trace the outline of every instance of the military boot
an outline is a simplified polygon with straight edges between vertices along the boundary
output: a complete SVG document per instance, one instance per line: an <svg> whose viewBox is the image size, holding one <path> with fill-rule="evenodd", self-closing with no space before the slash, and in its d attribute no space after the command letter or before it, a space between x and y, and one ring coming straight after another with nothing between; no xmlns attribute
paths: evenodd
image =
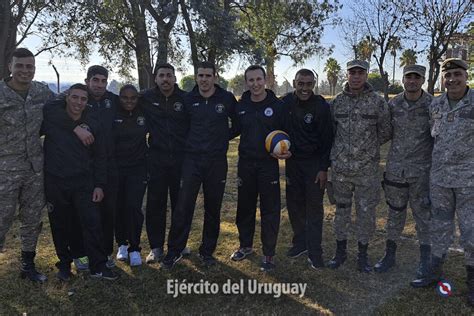
<svg viewBox="0 0 474 316"><path fill-rule="evenodd" d="M474 307L474 266L466 266L467 275L468 293L468 304L472 307Z"/></svg>
<svg viewBox="0 0 474 316"><path fill-rule="evenodd" d="M395 265L396 259L396 254L397 244L392 240L387 240L386 243L386 248L384 257L375 264L374 269L375 272L385 272Z"/></svg>
<svg viewBox="0 0 474 316"><path fill-rule="evenodd" d="M336 250L335 255L328 263L328 268L332 269L336 269L344 263L347 257L347 250L346 252L347 246L347 240L340 240L342 241L337 240L337 246Z"/></svg>
<svg viewBox="0 0 474 316"><path fill-rule="evenodd" d="M358 242L358 249L357 264L357 268L359 272L361 272L368 273L372 271L372 268L368 261L368 253L367 255L368 244L365 244L365 245L360 242Z"/></svg>
<svg viewBox="0 0 474 316"><path fill-rule="evenodd" d="M35 269L35 268L34 260L36 252L30 252L22 251L21 254L21 265L20 269L21 273L20 275L23 279L27 278L32 281L42 283L46 281L47 279L46 275L43 274L39 272Z"/></svg>
<svg viewBox="0 0 474 316"><path fill-rule="evenodd" d="M425 276L416 279L410 282L411 286L415 288L421 288L433 286L441 279L443 272L444 255L443 257L431 256L431 263L428 272Z"/></svg>
<svg viewBox="0 0 474 316"><path fill-rule="evenodd" d="M430 265L431 253L431 246L429 245L422 245L424 244L420 245L420 261L418 267L416 276L418 277L416 278L423 278L428 273Z"/></svg>

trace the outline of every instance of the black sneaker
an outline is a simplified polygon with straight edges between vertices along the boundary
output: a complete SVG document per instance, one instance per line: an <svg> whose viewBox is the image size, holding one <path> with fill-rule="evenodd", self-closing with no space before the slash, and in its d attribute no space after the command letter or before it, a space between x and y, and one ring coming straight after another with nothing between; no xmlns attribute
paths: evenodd
<svg viewBox="0 0 474 316"><path fill-rule="evenodd" d="M150 252L146 258L146 263L149 264L159 262L162 260L164 255L163 248L159 247L157 248L152 248Z"/></svg>
<svg viewBox="0 0 474 316"><path fill-rule="evenodd" d="M274 270L276 266L275 267L274 261L272 256L264 256L260 268L260 270L264 272L268 272Z"/></svg>
<svg viewBox="0 0 474 316"><path fill-rule="evenodd" d="M216 264L216 259L211 255L205 255L199 254L198 256L202 261L204 265L204 266L208 267L215 266Z"/></svg>
<svg viewBox="0 0 474 316"><path fill-rule="evenodd" d="M161 263L161 267L165 269L172 269L174 265L182 259L182 254L180 254L176 255L169 252L168 252L166 256L164 258Z"/></svg>
<svg viewBox="0 0 474 316"><path fill-rule="evenodd" d="M302 255L307 253L307 249L305 248L300 247L296 246L294 246L290 248L287 253L287 257L292 258L296 258Z"/></svg>
<svg viewBox="0 0 474 316"><path fill-rule="evenodd" d="M119 277L119 275L112 270L106 267L103 268L102 272L91 273L91 278L98 279L103 279L113 281L118 279Z"/></svg>
<svg viewBox="0 0 474 316"><path fill-rule="evenodd" d="M324 262L321 256L315 256L311 258L309 256L307 260L310 265L311 268L317 270L319 270L325 267Z"/></svg>
<svg viewBox="0 0 474 316"><path fill-rule="evenodd" d="M230 258L234 261L240 261L244 259L249 255L253 253L253 249L250 247L243 247L233 252Z"/></svg>
<svg viewBox="0 0 474 316"><path fill-rule="evenodd" d="M57 271L56 276L60 281L67 282L73 277L73 275L70 269L66 268L60 268L58 272Z"/></svg>
<svg viewBox="0 0 474 316"><path fill-rule="evenodd" d="M28 279L33 282L43 283L47 281L47 279L46 275L43 274L38 271L33 267L33 268L27 270L23 269L20 269L20 277L23 279Z"/></svg>
<svg viewBox="0 0 474 316"><path fill-rule="evenodd" d="M181 252L181 253L183 256L184 257L188 257L190 256L192 252L190 248L189 247L185 247Z"/></svg>

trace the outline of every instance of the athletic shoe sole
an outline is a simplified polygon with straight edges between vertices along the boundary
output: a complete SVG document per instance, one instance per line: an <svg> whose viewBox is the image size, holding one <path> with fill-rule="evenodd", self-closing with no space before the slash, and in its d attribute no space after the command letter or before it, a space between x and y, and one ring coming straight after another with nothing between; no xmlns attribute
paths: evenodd
<svg viewBox="0 0 474 316"><path fill-rule="evenodd" d="M245 258L253 253L253 250L252 250L249 252L243 252L239 250L236 250L230 257L230 259L234 261L241 261L245 259ZM238 253L242 254L242 257L236 257L236 253Z"/></svg>
<svg viewBox="0 0 474 316"><path fill-rule="evenodd" d="M119 275L109 276L105 276L101 273L94 273L96 274L91 274L90 277L97 280L102 279L108 280L111 281L117 280L119 277Z"/></svg>
<svg viewBox="0 0 474 316"><path fill-rule="evenodd" d="M171 265L168 265L163 262L161 263L161 267L164 269L170 270L171 269L177 264L175 263L178 263L182 258L183 257L181 253L173 262Z"/></svg>
<svg viewBox="0 0 474 316"><path fill-rule="evenodd" d="M302 255L307 254L308 251L306 250L304 250L296 254L291 256L289 255L286 256L289 258L290 258L294 259L300 257Z"/></svg>

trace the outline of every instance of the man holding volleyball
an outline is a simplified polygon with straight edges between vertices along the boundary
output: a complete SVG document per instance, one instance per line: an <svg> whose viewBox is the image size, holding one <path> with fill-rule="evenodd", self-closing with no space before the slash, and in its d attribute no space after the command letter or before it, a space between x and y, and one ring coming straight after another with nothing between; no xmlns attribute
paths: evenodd
<svg viewBox="0 0 474 316"><path fill-rule="evenodd" d="M260 66L254 65L247 68L244 75L246 85L249 90L244 93L236 108L239 130L241 134L239 148L238 177L238 196L236 222L239 233L240 248L231 255L232 260L239 261L244 259L253 252L253 240L255 229L255 222L257 198L259 195L260 201L261 225L261 236L263 252L263 260L261 264L261 271L269 271L275 269L274 257L280 221L280 190L278 158L285 159L291 156L290 151L285 151L280 154L269 153L265 148L265 142L267 135L276 130L284 129L285 125L283 113L283 104L271 90L265 89L265 70Z"/></svg>

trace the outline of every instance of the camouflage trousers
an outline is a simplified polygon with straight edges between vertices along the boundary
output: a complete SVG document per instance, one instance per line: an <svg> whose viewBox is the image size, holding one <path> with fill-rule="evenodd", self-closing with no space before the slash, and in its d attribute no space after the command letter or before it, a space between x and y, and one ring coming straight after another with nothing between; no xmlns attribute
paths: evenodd
<svg viewBox="0 0 474 316"><path fill-rule="evenodd" d="M455 213L457 216L460 232L460 241L465 253L465 261L466 265L474 266L474 187L452 188L447 188L432 184L430 187L431 193L432 209L431 228L432 254L440 258L447 253L449 247L453 241L455 222Z"/></svg>
<svg viewBox="0 0 474 316"><path fill-rule="evenodd" d="M336 211L334 221L334 229L337 240L347 240L351 221L352 197L354 199L356 214L355 231L357 240L363 244L367 244L374 233L375 229L375 215L376 207L380 200L380 181L378 173L376 172L362 176L346 176L332 172L331 179L334 192L334 197L336 204Z"/></svg>
<svg viewBox="0 0 474 316"><path fill-rule="evenodd" d="M4 249L5 237L12 224L18 203L19 203L20 234L22 246L22 251L35 251L38 239L42 226L41 217L43 208L45 204L43 187L44 185L42 172L36 174L32 169L24 171L0 171L0 249Z"/></svg>
<svg viewBox="0 0 474 316"><path fill-rule="evenodd" d="M403 179L392 174L388 173L384 176L384 187L386 202L389 207L388 216L386 227L387 234L387 238L394 241L398 241L405 226L407 213L407 207L409 202L415 220L417 236L420 244L427 245L431 245L429 230L430 217L429 180L429 174L416 178Z"/></svg>

